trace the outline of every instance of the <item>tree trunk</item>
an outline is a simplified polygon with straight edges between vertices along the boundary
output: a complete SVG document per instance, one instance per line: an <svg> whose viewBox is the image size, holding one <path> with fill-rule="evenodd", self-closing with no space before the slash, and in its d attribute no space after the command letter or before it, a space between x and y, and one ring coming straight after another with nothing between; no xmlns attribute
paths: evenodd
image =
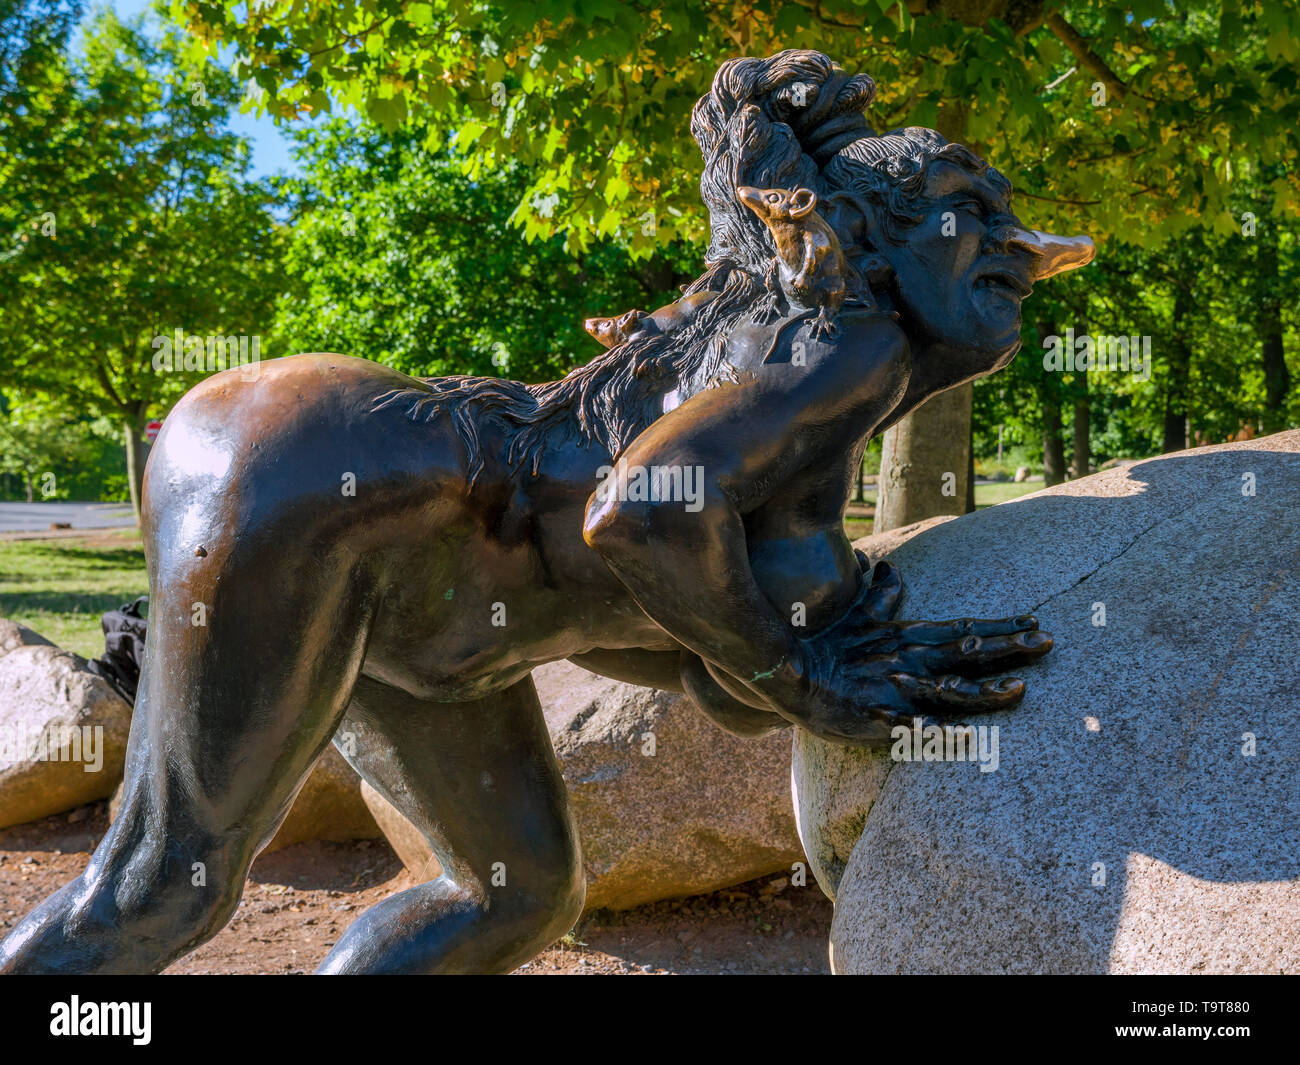
<svg viewBox="0 0 1300 1065"><path fill-rule="evenodd" d="M1059 387L1051 374L1044 367L1043 376L1039 379L1038 392L1042 414L1043 463L1045 484L1049 487L1063 482L1065 478L1065 462ZM1041 347L1049 337L1060 335L1056 324L1049 320L1039 320L1036 326Z"/></svg>
<svg viewBox="0 0 1300 1065"><path fill-rule="evenodd" d="M1265 392L1265 402L1262 423L1264 434L1276 432L1286 427L1286 403L1291 384L1285 360L1281 308L1278 290L1278 253L1276 229L1270 225L1259 249L1258 282L1260 291L1258 328L1261 347Z"/></svg>
<svg viewBox="0 0 1300 1065"><path fill-rule="evenodd" d="M936 515L958 515L966 513L972 386L968 383L931 398L884 434L874 532L888 531Z"/></svg>
<svg viewBox="0 0 1300 1065"><path fill-rule="evenodd" d="M1064 448L1060 405L1054 396L1044 395L1042 402L1043 420L1043 458L1045 485L1050 486L1062 483L1065 478L1065 469Z"/></svg>
<svg viewBox="0 0 1300 1065"><path fill-rule="evenodd" d="M1169 347L1170 354L1169 379L1165 394L1162 451L1166 453L1185 449L1188 445L1188 430L1189 420L1188 401L1191 354L1189 345L1180 326L1188 322L1191 312L1190 295L1185 288L1179 287L1176 291L1173 314L1174 328L1171 332Z"/></svg>
<svg viewBox="0 0 1300 1065"><path fill-rule="evenodd" d="M144 465L143 443L139 418L128 418L123 419L123 438L126 455L127 475L133 512L137 525L141 525L141 506Z"/></svg>
<svg viewBox="0 0 1300 1065"><path fill-rule="evenodd" d="M882 441L883 451L873 532L882 532L937 515L966 513L968 498L967 480L971 464L970 451L972 384L968 383L930 399L885 432ZM968 107L963 99L944 100L936 124L939 132L950 141L963 141ZM942 494L948 483L943 474L952 474L956 477L955 495Z"/></svg>
<svg viewBox="0 0 1300 1065"><path fill-rule="evenodd" d="M33 482L30 470L25 469L23 474L24 478L26 497L26 501L29 505L34 502Z"/></svg>
<svg viewBox="0 0 1300 1065"><path fill-rule="evenodd" d="M966 504L965 513L972 513L976 510L975 494L974 439L973 410L972 412L967 453L968 462L967 471Z"/></svg>
<svg viewBox="0 0 1300 1065"><path fill-rule="evenodd" d="M1086 476L1090 471L1090 412L1088 392L1088 381L1086 373L1078 373L1079 385L1082 391L1076 398L1074 404L1073 433L1073 458L1071 477L1075 479Z"/></svg>

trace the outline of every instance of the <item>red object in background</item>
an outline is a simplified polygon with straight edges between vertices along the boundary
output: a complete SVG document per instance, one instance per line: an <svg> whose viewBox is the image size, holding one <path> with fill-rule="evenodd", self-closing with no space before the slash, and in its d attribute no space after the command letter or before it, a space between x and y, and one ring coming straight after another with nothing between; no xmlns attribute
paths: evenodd
<svg viewBox="0 0 1300 1065"><path fill-rule="evenodd" d="M153 443L159 434L163 423L159 420L152 420L145 426L145 436L149 443Z"/></svg>

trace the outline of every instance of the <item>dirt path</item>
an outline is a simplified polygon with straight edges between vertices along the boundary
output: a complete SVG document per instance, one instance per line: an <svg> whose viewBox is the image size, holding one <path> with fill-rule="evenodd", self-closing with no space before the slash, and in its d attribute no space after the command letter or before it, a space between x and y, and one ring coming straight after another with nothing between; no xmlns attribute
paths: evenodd
<svg viewBox="0 0 1300 1065"><path fill-rule="evenodd" d="M826 973L831 905L816 886L790 887L787 877L774 877L708 895L659 903L620 913L600 912L587 916L567 938L517 971L525 974ZM212 940L165 971L170 974L310 973L361 910L414 883L384 841L360 841L346 844L308 843L263 857L254 865L243 900L232 922ZM31 824L0 830L0 934L15 924L34 904L80 873L107 827L106 804L100 803Z"/></svg>

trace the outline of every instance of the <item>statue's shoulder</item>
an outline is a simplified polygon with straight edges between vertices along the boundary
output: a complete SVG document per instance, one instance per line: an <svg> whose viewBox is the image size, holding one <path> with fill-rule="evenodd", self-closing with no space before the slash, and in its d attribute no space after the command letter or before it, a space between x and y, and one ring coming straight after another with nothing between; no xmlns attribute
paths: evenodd
<svg viewBox="0 0 1300 1065"><path fill-rule="evenodd" d="M739 371L757 373L765 366L819 367L833 363L849 371L853 364L906 357L910 350L908 338L893 315L878 308L848 304L835 318L836 332L832 337L814 337L810 317L803 315L787 316L769 323L742 322L731 330L726 340L728 362Z"/></svg>

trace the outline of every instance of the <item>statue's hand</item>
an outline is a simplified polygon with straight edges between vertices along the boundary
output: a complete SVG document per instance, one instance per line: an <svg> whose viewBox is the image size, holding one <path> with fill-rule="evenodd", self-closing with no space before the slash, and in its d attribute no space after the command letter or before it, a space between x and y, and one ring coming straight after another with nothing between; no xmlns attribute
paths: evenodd
<svg viewBox="0 0 1300 1065"><path fill-rule="evenodd" d="M840 621L802 642L805 652L804 699L800 715L806 727L822 738L851 745L884 746L892 742L891 730L1015 706L1025 694L1024 682L1014 677L974 681L1041 658L1053 647L1050 635L1039 631L1032 615L1000 620L894 621L902 586L896 568L880 562L858 603Z"/></svg>

